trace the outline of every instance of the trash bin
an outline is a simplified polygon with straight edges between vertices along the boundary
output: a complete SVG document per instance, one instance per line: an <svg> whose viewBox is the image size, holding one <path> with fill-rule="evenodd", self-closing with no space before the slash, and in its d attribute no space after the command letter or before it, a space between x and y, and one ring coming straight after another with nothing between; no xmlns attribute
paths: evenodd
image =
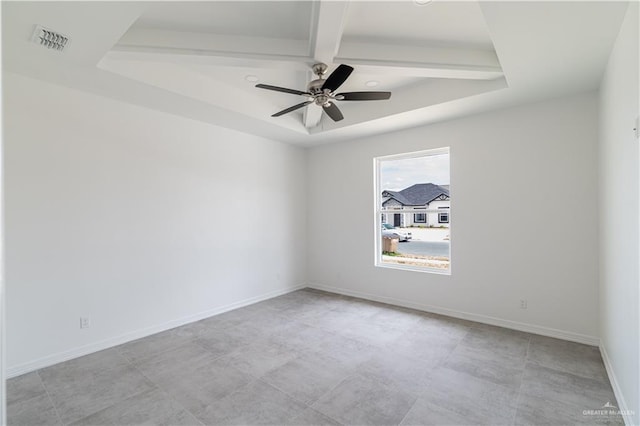
<svg viewBox="0 0 640 426"><path fill-rule="evenodd" d="M382 237L383 243L383 252L396 252L398 246L399 238L395 237L388 236L384 236Z"/></svg>

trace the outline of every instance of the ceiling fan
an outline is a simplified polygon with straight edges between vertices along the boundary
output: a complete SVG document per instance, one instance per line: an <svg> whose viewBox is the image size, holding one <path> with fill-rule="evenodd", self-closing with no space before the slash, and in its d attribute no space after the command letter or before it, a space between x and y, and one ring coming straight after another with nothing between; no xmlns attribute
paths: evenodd
<svg viewBox="0 0 640 426"><path fill-rule="evenodd" d="M344 118L334 101L354 101L385 100L390 98L391 92L370 91L334 93L346 80L355 68L347 65L341 64L331 73L327 79L323 79L323 75L327 72L328 67L323 62L313 65L312 70L319 77L307 84L307 91L302 91L275 86L264 84L257 84L256 87L264 89L299 95L310 98L304 102L295 105L273 114L272 117L278 117L301 108L312 103L322 107L323 109L332 120L339 121Z"/></svg>

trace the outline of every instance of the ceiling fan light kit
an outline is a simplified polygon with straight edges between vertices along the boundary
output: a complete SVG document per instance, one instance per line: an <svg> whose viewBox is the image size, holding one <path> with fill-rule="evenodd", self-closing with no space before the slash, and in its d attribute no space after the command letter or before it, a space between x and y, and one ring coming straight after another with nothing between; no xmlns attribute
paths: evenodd
<svg viewBox="0 0 640 426"><path fill-rule="evenodd" d="M318 77L307 85L306 91L302 91L264 84L257 84L256 87L264 89L282 92L297 95L306 96L308 100L280 111L272 115L272 117L278 117L306 106L312 103L322 107L324 111L332 120L337 122L344 118L334 101L354 101L377 100L386 100L390 98L391 92L373 92L375 91L334 93L347 79L353 71L353 67L343 64L339 65L329 76L326 80L322 77L329 70L327 65L323 63L317 63L312 66L312 70Z"/></svg>

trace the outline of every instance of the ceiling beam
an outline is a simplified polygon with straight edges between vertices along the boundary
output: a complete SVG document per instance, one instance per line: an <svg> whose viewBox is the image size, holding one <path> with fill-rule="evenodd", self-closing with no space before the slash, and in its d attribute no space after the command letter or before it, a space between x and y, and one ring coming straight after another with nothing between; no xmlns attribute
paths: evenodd
<svg viewBox="0 0 640 426"><path fill-rule="evenodd" d="M308 70L312 60L307 56L291 56L256 53L247 53L189 49L171 48L162 48L139 46L118 46L107 54L111 60L136 60L140 61L165 62L194 65L207 65L241 67L255 67L291 70Z"/></svg>
<svg viewBox="0 0 640 426"><path fill-rule="evenodd" d="M323 111L322 108L314 104L311 104L304 108L303 115L303 123L305 128L309 129L314 128L318 126L321 120ZM318 77L311 71L307 71L307 80L310 81L315 79Z"/></svg>
<svg viewBox="0 0 640 426"><path fill-rule="evenodd" d="M300 40L280 38L231 35L155 29L144 29L132 28L122 37L114 48L115 50L134 49L147 49L151 50L166 49L180 50L206 53L213 52L231 54L253 54L291 56L297 57L308 56L309 47L306 40Z"/></svg>
<svg viewBox="0 0 640 426"><path fill-rule="evenodd" d="M433 78L491 79L503 76L500 64L494 51L469 47L430 46L405 44L393 44L355 40L341 40L349 2L321 1L314 9L311 28L310 41L278 39L261 37L237 36L149 29L130 29L113 49L111 53L120 53L131 59L132 55L139 54L139 60L163 60L222 66L252 66L307 70L314 62L326 62L332 68L332 64L343 63L360 66L358 71Z"/></svg>
<svg viewBox="0 0 640 426"><path fill-rule="evenodd" d="M327 1L319 1L319 9L317 13L317 22L315 26L316 30L315 36L312 36L313 43L312 56L316 61L323 62L329 65L334 64L334 59L339 49L346 20L346 15L349 3L345 1Z"/></svg>
<svg viewBox="0 0 640 426"><path fill-rule="evenodd" d="M322 118L323 109L315 104L311 104L304 108L303 119L304 126L308 129L315 128L320 122Z"/></svg>
<svg viewBox="0 0 640 426"><path fill-rule="evenodd" d="M382 75L389 74L397 76L432 78L441 78L479 80L492 80L498 78L503 77L503 73L500 67L469 65L458 65L431 63L407 62L375 60L338 57L336 61L354 66L357 66L359 72L373 73Z"/></svg>
<svg viewBox="0 0 640 426"><path fill-rule="evenodd" d="M499 78L503 75L502 68L495 52L491 50L457 46L453 47L404 44L389 44L367 41L343 40L335 62L346 63L359 66L359 71L367 71L377 73L392 73L396 75L436 78L487 79Z"/></svg>
<svg viewBox="0 0 640 426"><path fill-rule="evenodd" d="M348 2L326 1L319 1L314 11L314 15L315 21L310 36L311 47L310 52L315 61L325 63L331 67L334 62L334 58L339 49L347 14ZM323 111L320 107L313 105L306 107L303 116L303 120L305 127L309 129L317 127L321 120ZM310 72L309 75L309 80L313 80L318 77Z"/></svg>

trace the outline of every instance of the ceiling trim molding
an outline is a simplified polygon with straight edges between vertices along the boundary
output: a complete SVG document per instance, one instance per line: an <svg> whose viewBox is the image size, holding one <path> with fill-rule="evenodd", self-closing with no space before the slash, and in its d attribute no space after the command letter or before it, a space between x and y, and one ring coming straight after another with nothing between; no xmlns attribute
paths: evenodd
<svg viewBox="0 0 640 426"><path fill-rule="evenodd" d="M109 53L115 60L118 56L125 59L147 60L152 61L165 60L171 62L188 62L202 64L244 66L249 62L254 62L250 65L262 65L279 63L290 68L307 70L313 62L313 58L309 56L271 54L255 52L220 51L216 50L194 49L163 47L135 46L130 45L126 46L115 46Z"/></svg>
<svg viewBox="0 0 640 426"><path fill-rule="evenodd" d="M385 73L392 72L397 75L431 78L449 78L473 80L491 80L503 77L502 69L498 66L450 64L426 62L409 62L390 60L376 60L347 57L337 57L334 61L353 65L357 65L360 71L376 73Z"/></svg>

